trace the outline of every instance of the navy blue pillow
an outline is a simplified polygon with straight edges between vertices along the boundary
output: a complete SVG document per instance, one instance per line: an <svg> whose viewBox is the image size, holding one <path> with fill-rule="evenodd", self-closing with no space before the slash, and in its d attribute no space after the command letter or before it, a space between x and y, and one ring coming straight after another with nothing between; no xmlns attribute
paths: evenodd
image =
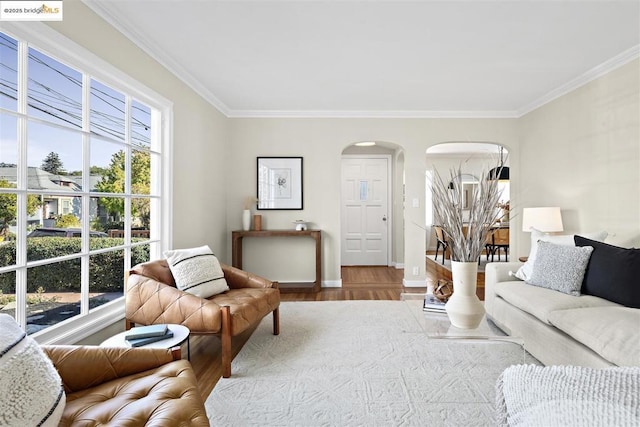
<svg viewBox="0 0 640 427"><path fill-rule="evenodd" d="M632 308L640 308L640 249L627 249L592 240L576 235L574 239L576 246L590 246L594 248L586 270L581 290L582 294L597 296Z"/></svg>

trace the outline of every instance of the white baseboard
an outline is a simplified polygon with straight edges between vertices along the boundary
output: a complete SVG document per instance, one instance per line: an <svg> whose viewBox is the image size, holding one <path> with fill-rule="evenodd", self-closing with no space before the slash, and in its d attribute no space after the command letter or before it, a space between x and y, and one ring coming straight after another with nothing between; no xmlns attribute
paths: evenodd
<svg viewBox="0 0 640 427"><path fill-rule="evenodd" d="M321 287L332 288L341 288L342 286L342 281L341 279L339 280L332 280L322 281L321 286Z"/></svg>
<svg viewBox="0 0 640 427"><path fill-rule="evenodd" d="M426 282L426 280L409 280L403 279L403 286L406 287L420 287L425 288L427 287Z"/></svg>

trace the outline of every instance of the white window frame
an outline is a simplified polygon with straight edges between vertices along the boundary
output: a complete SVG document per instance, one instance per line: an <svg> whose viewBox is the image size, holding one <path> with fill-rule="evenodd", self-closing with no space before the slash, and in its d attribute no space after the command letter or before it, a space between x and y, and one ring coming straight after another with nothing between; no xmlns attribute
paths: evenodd
<svg viewBox="0 0 640 427"><path fill-rule="evenodd" d="M161 119L160 126L159 144L161 171L152 169L152 183L151 194L158 194L160 199L152 199L153 204L159 204L160 218L151 221L151 234L158 243L150 245L150 259L161 258L162 252L172 247L171 225L172 221L172 147L173 103L86 49L44 24L37 22L1 22L0 30L19 41L25 42L32 47L84 73L85 79L94 78L105 84L134 98L140 102L160 112ZM110 325L124 318L124 297L77 316L30 335L42 344L71 344L90 336ZM24 327L26 322L25 290L19 279L16 294L18 304L25 307L17 307L16 320ZM19 240L26 243L26 212L18 212ZM125 226L125 271L130 268L130 228ZM16 273L26 275L26 269ZM158 120L157 115L152 115L152 120ZM26 76L18 75L18 79L24 78L26 82ZM83 297L87 292L83 288ZM21 291L25 296L17 295ZM85 177L86 185L89 178ZM88 223L88 219L82 219Z"/></svg>

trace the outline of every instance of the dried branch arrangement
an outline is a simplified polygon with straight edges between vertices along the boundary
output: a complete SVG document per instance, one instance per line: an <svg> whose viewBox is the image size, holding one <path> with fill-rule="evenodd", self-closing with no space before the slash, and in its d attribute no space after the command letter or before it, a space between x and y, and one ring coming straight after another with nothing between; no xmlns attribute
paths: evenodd
<svg viewBox="0 0 640 427"><path fill-rule="evenodd" d="M433 180L431 184L435 223L442 228L448 241L452 260L460 262L477 262L481 254L492 226L502 218L504 214L498 207L501 192L498 188L498 180L488 180L488 172L483 172L478 185L474 185L468 201L468 221L464 221L463 210L464 194L461 168L450 170L451 180L445 182L437 171L434 171Z"/></svg>

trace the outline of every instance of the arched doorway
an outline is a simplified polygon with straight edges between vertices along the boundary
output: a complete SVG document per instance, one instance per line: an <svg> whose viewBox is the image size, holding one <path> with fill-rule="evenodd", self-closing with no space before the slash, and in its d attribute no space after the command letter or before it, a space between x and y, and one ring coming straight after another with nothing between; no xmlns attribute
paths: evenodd
<svg viewBox="0 0 640 427"><path fill-rule="evenodd" d="M437 241L433 227L433 221L430 184L435 169L444 180L449 177L452 170L461 171L463 186L474 186L481 175L497 165L502 165L502 176L493 176L498 179L498 187L501 192L499 204L495 209L508 208L510 203L511 189L509 178L509 162L508 149L503 145L492 142L446 142L429 147L426 151L426 169L425 173L426 189L425 216L427 227L432 230L427 232L426 250L433 257L437 247ZM509 230L509 218L508 214L499 225L504 229Z"/></svg>
<svg viewBox="0 0 640 427"><path fill-rule="evenodd" d="M403 266L403 256L404 239L402 228L404 213L402 201L403 191L404 157L402 147L393 143L374 141L363 143L352 143L342 151L341 202L341 231L340 235L341 265L356 266Z"/></svg>

